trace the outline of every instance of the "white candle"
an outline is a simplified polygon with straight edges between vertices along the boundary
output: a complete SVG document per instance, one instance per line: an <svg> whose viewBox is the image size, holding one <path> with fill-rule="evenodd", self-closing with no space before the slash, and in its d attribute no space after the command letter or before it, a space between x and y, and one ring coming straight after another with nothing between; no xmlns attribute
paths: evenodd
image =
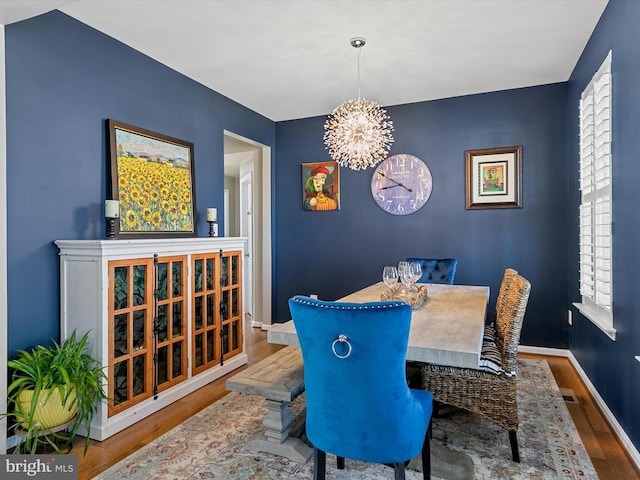
<svg viewBox="0 0 640 480"><path fill-rule="evenodd" d="M217 209L215 208L207 208L207 221L210 222L216 222L217 220Z"/></svg>
<svg viewBox="0 0 640 480"><path fill-rule="evenodd" d="M118 218L119 216L119 201L115 200L105 200L105 217L108 218Z"/></svg>

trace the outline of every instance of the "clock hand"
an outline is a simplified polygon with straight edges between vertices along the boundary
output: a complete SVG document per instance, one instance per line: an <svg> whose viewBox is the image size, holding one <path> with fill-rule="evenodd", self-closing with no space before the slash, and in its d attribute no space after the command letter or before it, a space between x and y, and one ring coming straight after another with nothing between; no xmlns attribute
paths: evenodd
<svg viewBox="0 0 640 480"><path fill-rule="evenodd" d="M379 174L385 178L395 183L397 185L395 186L400 186L406 189L407 191L412 192L413 190L407 187L401 183L387 176L383 173L380 171L378 171Z"/></svg>
<svg viewBox="0 0 640 480"><path fill-rule="evenodd" d="M385 186L380 188L380 190L381 190L387 189L394 188L402 185L391 185L389 186Z"/></svg>

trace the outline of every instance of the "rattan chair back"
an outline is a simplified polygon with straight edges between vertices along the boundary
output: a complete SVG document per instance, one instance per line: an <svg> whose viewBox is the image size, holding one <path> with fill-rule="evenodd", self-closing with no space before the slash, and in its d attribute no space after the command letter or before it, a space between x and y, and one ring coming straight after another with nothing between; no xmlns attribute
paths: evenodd
<svg viewBox="0 0 640 480"><path fill-rule="evenodd" d="M516 274L510 278L508 287L505 293L501 307L496 320L496 344L502 355L502 368L506 371L517 371L517 354L523 321L530 293L531 285L524 277Z"/></svg>

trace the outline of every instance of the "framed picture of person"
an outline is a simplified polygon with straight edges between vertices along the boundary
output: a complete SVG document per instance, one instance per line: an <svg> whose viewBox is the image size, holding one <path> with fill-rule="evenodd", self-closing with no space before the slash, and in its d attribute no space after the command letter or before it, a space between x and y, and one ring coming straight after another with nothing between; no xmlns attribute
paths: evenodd
<svg viewBox="0 0 640 480"><path fill-rule="evenodd" d="M332 211L340 209L339 172L339 167L337 162L318 162L314 163L302 163L302 188L303 192L302 201L302 208L306 211Z"/></svg>

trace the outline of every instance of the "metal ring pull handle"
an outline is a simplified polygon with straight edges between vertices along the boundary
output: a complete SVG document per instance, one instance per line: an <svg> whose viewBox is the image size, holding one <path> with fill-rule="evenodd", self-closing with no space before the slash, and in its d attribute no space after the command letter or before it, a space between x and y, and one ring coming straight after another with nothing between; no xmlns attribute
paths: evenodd
<svg viewBox="0 0 640 480"><path fill-rule="evenodd" d="M349 357L352 351L352 347L345 334L339 334L338 338L333 342L331 347L334 355L338 358L340 359L344 359ZM347 352L345 355L341 355L336 352L336 343L345 343L348 348Z"/></svg>

